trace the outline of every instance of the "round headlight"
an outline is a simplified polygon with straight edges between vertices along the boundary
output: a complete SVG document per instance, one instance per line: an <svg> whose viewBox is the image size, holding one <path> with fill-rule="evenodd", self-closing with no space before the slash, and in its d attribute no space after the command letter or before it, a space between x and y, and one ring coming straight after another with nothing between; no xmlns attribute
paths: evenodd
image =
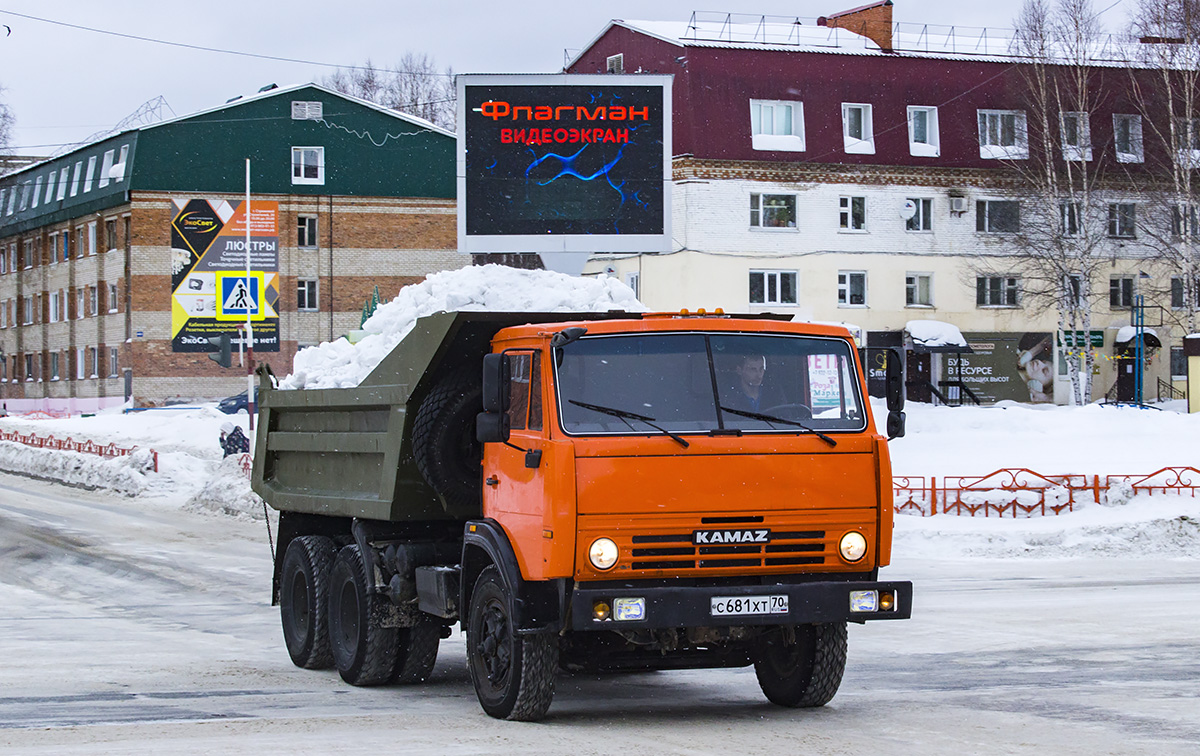
<svg viewBox="0 0 1200 756"><path fill-rule="evenodd" d="M618 558L618 549L616 543L610 539L602 537L594 541L589 550L589 559L593 565L600 570L606 570L614 566Z"/></svg>
<svg viewBox="0 0 1200 756"><path fill-rule="evenodd" d="M862 559L866 553L867 549L867 542L864 536L856 530L845 534L841 539L839 544L839 548L842 558L848 562L856 562Z"/></svg>

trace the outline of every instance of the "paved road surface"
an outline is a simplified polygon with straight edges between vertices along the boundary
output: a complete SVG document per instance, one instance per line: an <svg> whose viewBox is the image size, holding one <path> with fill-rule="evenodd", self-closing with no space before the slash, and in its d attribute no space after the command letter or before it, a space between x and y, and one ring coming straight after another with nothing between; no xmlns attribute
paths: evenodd
<svg viewBox="0 0 1200 756"><path fill-rule="evenodd" d="M917 582L914 620L851 628L849 668L838 697L821 711L788 711L766 703L750 670L692 671L607 676L563 676L549 718L537 724L498 722L481 713L468 680L461 634L444 641L432 681L412 688L356 689L343 685L335 672L296 670L283 649L276 610L269 606L270 555L263 522L180 511L176 504L123 499L0 474L0 752L17 754L310 753L382 748L393 754L566 753L714 754L769 753L844 754L1200 754L1200 559L1162 562L1113 559L899 562L884 573Z"/></svg>

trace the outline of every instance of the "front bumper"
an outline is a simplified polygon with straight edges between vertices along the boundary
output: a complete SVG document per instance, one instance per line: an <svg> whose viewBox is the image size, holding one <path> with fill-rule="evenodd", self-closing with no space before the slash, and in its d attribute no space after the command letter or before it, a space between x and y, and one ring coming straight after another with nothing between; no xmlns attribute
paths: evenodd
<svg viewBox="0 0 1200 756"><path fill-rule="evenodd" d="M912 583L908 581L825 581L744 586L663 586L641 587L634 581L626 584L595 587L577 583L571 597L571 628L575 630L621 630L696 627L786 625L849 621L855 622L908 619L911 613ZM712 599L716 597L762 597L788 596L787 613L713 616ZM593 605L599 601L607 602L611 607L615 599L644 599L644 618L636 620L593 619ZM851 593L864 591L890 592L894 597L894 607L886 611L851 611Z"/></svg>

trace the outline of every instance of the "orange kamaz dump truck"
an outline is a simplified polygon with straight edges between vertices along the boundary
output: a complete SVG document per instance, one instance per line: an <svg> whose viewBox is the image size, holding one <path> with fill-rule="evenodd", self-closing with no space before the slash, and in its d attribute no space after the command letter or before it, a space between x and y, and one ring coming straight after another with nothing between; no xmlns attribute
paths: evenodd
<svg viewBox="0 0 1200 756"><path fill-rule="evenodd" d="M839 687L847 657L847 623L909 618L911 582L879 580L879 569L889 563L892 533L891 476L886 437L904 434L899 359L889 359L887 435L877 429L853 341L846 330L761 316L609 313L562 314L457 312L425 317L356 389L271 390L271 376L264 371L252 486L280 514L273 596L280 606L285 644L296 666L335 667L350 685L407 684L430 676L441 640L457 622L465 632L469 672L482 708L493 717L531 721L547 713L559 671L753 667L766 698L785 707L816 707L829 702Z"/></svg>

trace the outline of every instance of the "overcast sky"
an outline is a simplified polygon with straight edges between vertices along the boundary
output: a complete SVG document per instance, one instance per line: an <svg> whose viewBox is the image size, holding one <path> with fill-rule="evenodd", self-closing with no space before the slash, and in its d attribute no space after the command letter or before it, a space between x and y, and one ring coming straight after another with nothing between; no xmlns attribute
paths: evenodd
<svg viewBox="0 0 1200 756"><path fill-rule="evenodd" d="M477 0L440 3L373 0L313 1L309 0L209 0L197 3L150 2L143 0L0 0L0 32L0 96L13 110L17 120L13 144L21 154L49 155L62 143L78 141L114 125L161 94L176 114L182 115L218 105L235 95L253 92L272 82L284 86L318 80L333 68L185 49L118 37L16 16L22 14L83 27L200 46L351 66L370 58L377 66L392 66L405 51L430 54L441 67L451 66L456 72L556 72L563 66L565 49L578 50L594 38L611 18L687 21L697 0L579 2L575 0ZM895 21L975 27L1010 27L1020 0L896 0ZM808 19L861 5L868 0L746 0L723 7L709 0L701 10L795 16ZM1125 27L1130 0L1094 0L1098 9L1110 8L1102 18L1112 32Z"/></svg>

